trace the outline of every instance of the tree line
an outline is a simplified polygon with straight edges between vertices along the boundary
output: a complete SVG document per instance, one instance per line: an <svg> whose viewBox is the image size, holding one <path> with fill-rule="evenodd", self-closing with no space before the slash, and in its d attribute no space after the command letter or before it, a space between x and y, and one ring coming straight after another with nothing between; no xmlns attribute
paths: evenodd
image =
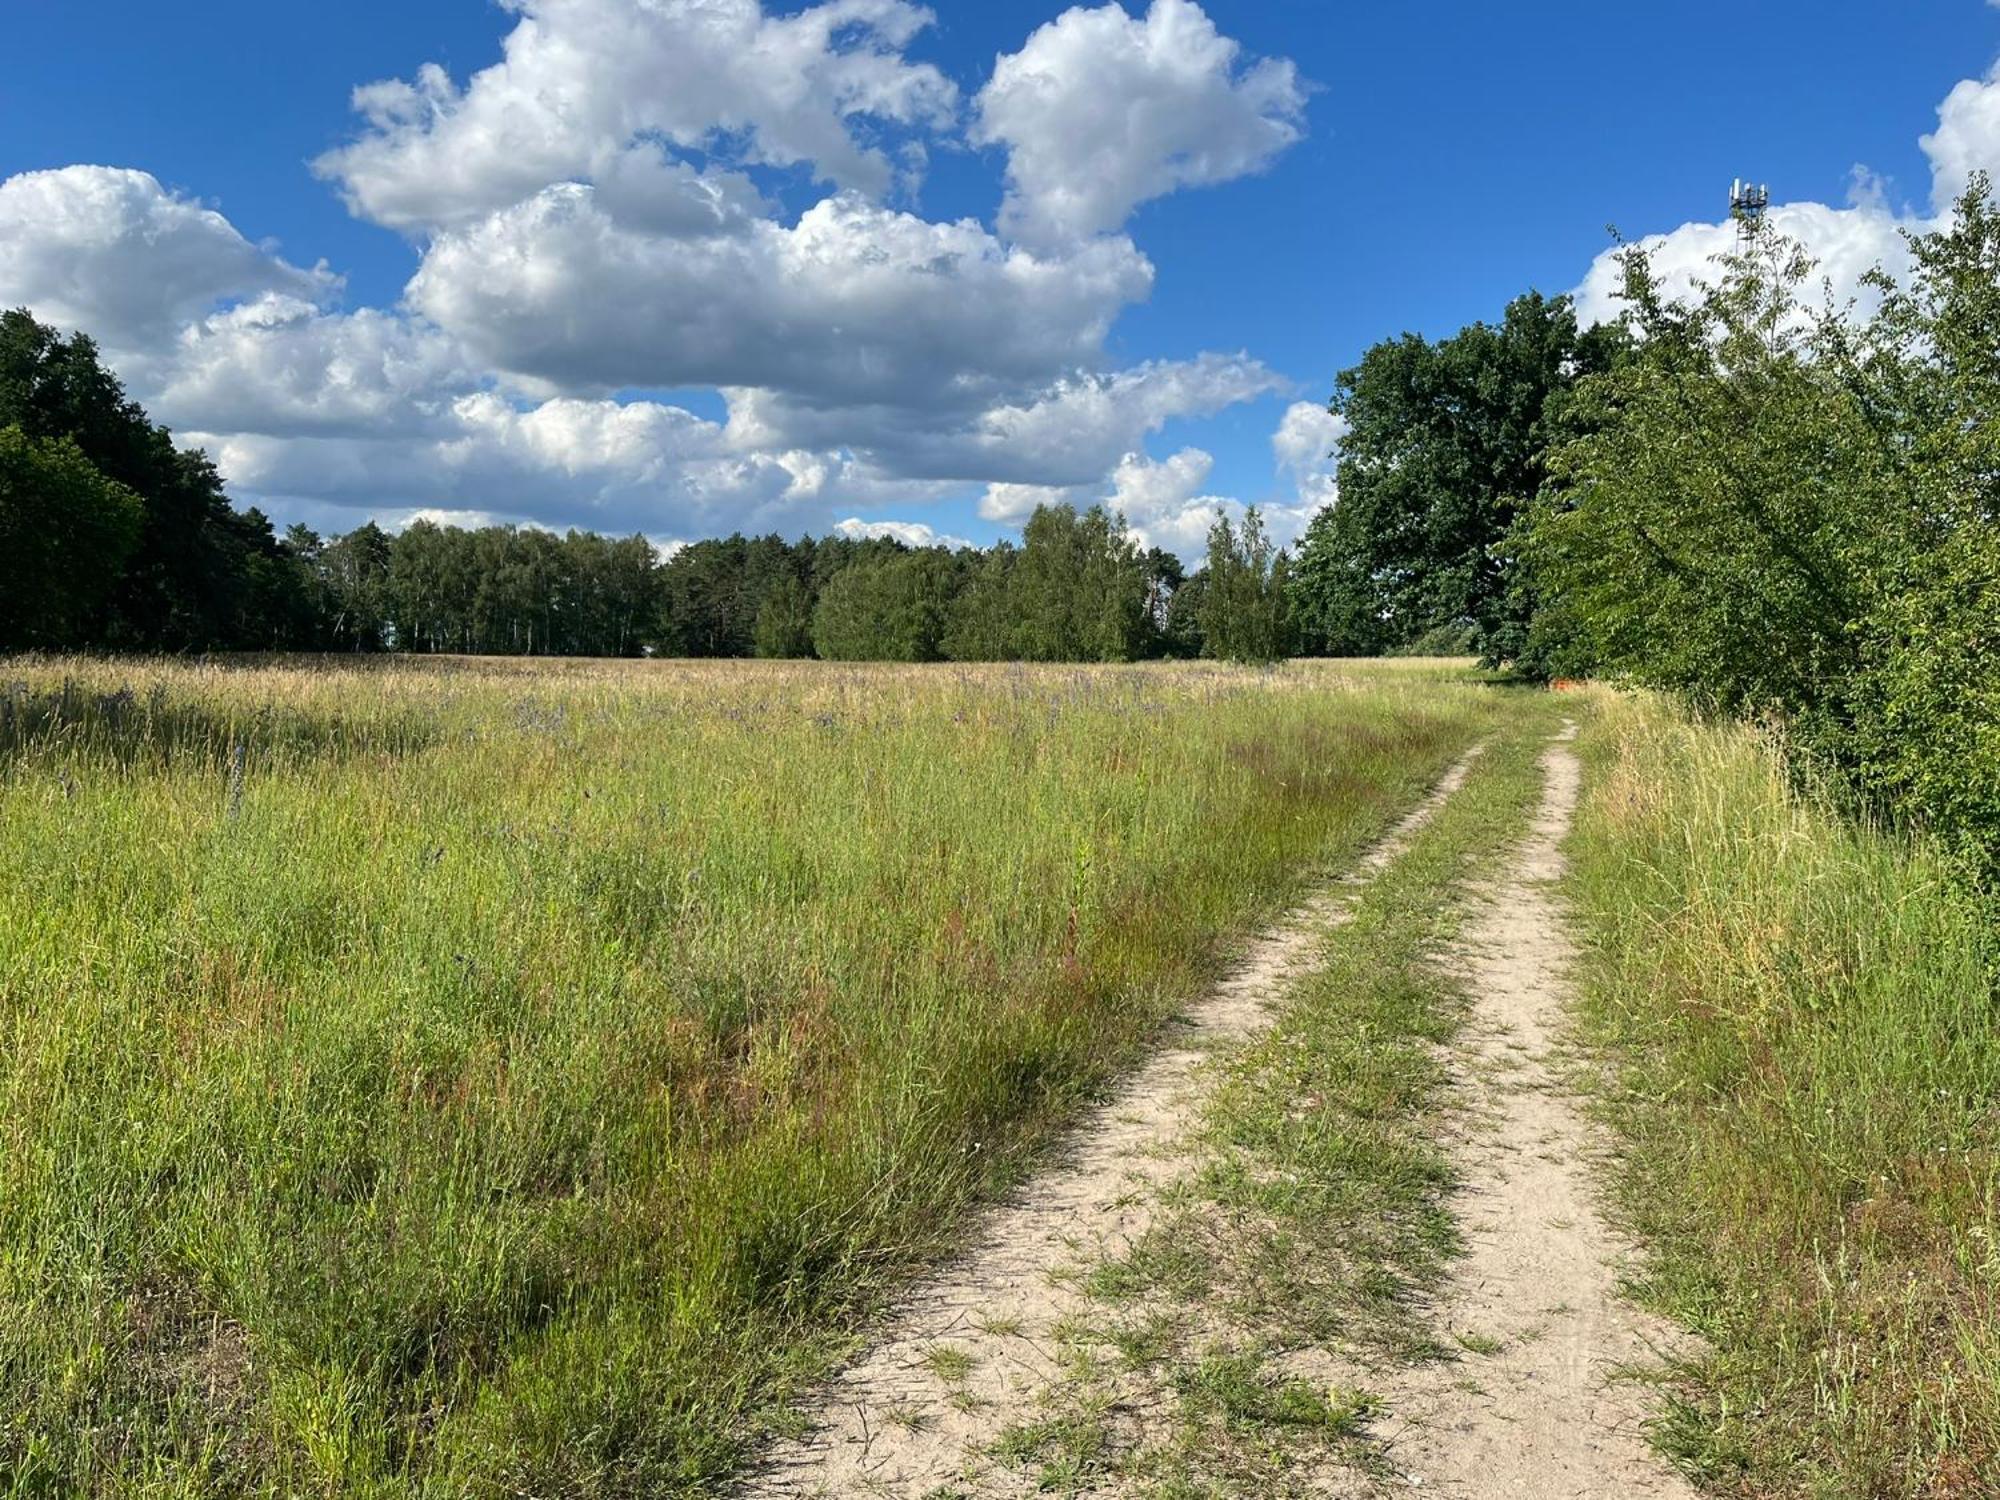
<svg viewBox="0 0 2000 1500"><path fill-rule="evenodd" d="M695 542L664 558L648 539L510 526L462 528L418 520L394 535L372 522L328 539L299 524L277 533L262 511L232 507L215 468L200 452L182 449L124 391L85 334L62 335L21 310L0 314L0 649L405 651L428 653L821 657L829 659L1115 661L1208 654L1270 661L1290 651L1285 558L1270 547L1258 515L1214 528L1207 563L1190 574L1173 554L1139 546L1118 514L1054 504L1035 511L1018 546L912 548L895 539L730 537Z"/></svg>

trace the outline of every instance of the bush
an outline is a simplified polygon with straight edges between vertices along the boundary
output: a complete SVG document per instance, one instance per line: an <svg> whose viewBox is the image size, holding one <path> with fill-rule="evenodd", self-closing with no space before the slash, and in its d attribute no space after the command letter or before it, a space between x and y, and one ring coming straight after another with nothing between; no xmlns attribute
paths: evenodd
<svg viewBox="0 0 2000 1500"><path fill-rule="evenodd" d="M1690 305L1668 302L1640 250L1625 261L1635 354L1577 389L1585 435L1557 449L1522 543L1538 606L1526 656L1561 671L1596 668L1672 692L1698 709L1782 721L1801 761L1830 768L1892 818L1936 831L1980 881L2000 875L2000 510L1990 476L2000 469L2000 223L1983 178L1975 178L1945 229L1911 239L1915 269L1906 288L1877 272L1878 309L1864 317L1844 308L1808 315L1801 302L1812 268L1798 248L1762 227Z"/></svg>
<svg viewBox="0 0 2000 1500"><path fill-rule="evenodd" d="M1467 657L1480 655L1481 646L1479 633L1473 626L1441 624L1429 628L1407 643L1384 653L1391 656L1419 658L1424 657Z"/></svg>
<svg viewBox="0 0 2000 1500"><path fill-rule="evenodd" d="M138 539L143 513L141 501L131 490L106 478L69 438L34 440L16 426L0 426L0 648L63 645L87 628L91 615L107 596Z"/></svg>

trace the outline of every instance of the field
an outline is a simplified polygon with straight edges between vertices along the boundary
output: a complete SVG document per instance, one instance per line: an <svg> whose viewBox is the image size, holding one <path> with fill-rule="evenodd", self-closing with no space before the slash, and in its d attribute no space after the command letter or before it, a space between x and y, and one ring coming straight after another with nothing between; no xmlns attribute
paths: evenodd
<svg viewBox="0 0 2000 1500"><path fill-rule="evenodd" d="M1217 971L1235 943L1312 874L1352 857L1507 709L1506 696L1438 665L1046 669L302 660L211 665L38 659L0 670L0 1133L0 1490L13 1494L649 1494L701 1488L727 1472L778 1401L818 1374L896 1277L947 1247L963 1210L1018 1175L1030 1151Z"/></svg>
<svg viewBox="0 0 2000 1500"><path fill-rule="evenodd" d="M1681 1331L1630 1419L1699 1490L1727 1496L1985 1496L2000 1455L2000 1193L1992 910L1938 848L1856 822L1789 776L1781 749L1750 729L1699 725L1643 693L1531 693L1438 661L1063 668L308 658L191 662L22 657L0 670L0 1496L619 1496L716 1493L809 1427L824 1382L919 1275L975 1277L969 1214L1008 1191L1029 1225L1067 1157L1160 1069L1168 1018L1206 1015L1235 956L1287 941L1272 921L1302 896L1343 904L1296 971L1266 965L1270 997L1207 1094L1153 1113L1161 1186L1144 1207L1113 1170L1092 1212L1144 1232L1054 1276L1035 1334L1061 1357L1032 1401L993 1383L1005 1318L972 1340L884 1346L896 1383L875 1419L936 1445L900 1370L934 1368L938 1411L979 1412L977 1452L1064 1494L1121 1484L1156 1495L1320 1493L1332 1464L1375 1479L1425 1461L1486 1473L1477 1449L1427 1451L1406 1406L1550 1400L1549 1285L1529 1273L1516 1302L1466 1303L1460 1271L1501 1242L1465 1222L1497 1178L1476 1139L1511 1125L1596 1182L1637 1251L1629 1290ZM1528 1258L1579 1229L1557 1203L1528 1201L1508 1230ZM1507 985L1565 1020L1525 1050L1494 1011ZM1588 1330L1627 1316L1595 1251L1578 1286ZM1557 884L1536 869L1530 825L1569 861ZM1383 833L1419 806L1436 817L1384 856Z"/></svg>

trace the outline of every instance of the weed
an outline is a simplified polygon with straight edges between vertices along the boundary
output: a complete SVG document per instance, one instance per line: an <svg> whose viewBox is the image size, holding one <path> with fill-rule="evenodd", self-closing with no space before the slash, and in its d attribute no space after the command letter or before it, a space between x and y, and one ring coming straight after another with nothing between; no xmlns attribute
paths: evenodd
<svg viewBox="0 0 2000 1500"><path fill-rule="evenodd" d="M926 1353L926 1363L934 1375L948 1384L957 1384L967 1380L974 1367L974 1357L966 1350L956 1346L936 1345Z"/></svg>

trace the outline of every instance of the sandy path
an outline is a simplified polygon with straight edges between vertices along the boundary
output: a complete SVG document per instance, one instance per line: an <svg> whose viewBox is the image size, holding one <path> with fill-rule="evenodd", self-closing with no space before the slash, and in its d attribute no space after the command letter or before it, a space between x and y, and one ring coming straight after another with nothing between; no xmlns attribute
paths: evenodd
<svg viewBox="0 0 2000 1500"><path fill-rule="evenodd" d="M835 1381L805 1438L778 1445L740 1492L750 1497L996 1495L1032 1493L1033 1479L995 1464L988 1449L1007 1426L1046 1416L1041 1397L1061 1377L1059 1326L1088 1306L1086 1296L1065 1280L1064 1269L1122 1255L1156 1222L1156 1189L1182 1176L1196 1160L1185 1137L1198 1118L1202 1062L1216 1047L1238 1043L1267 1025L1292 973L1313 958L1318 938L1348 917L1350 895L1392 861L1463 781L1477 749L1448 771L1427 798L1360 861L1355 872L1329 885L1255 940L1236 969L1187 1014L1171 1042L1082 1123L1065 1158L1029 1183L989 1219L973 1251L916 1290L877 1344Z"/></svg>
<svg viewBox="0 0 2000 1500"><path fill-rule="evenodd" d="M1564 1081L1560 1044L1572 943L1548 887L1564 870L1560 847L1578 797L1580 770L1575 755L1558 743L1545 752L1543 799L1531 832L1497 883L1473 890L1475 904L1452 962L1473 998L1464 1089L1476 1120L1459 1157L1467 1188L1458 1205L1470 1247L1439 1307L1446 1327L1468 1345L1462 1360L1412 1371L1391 1381L1390 1405L1409 1425L1389 1435L1392 1460L1404 1486L1453 1497L1692 1497L1694 1491L1646 1444L1641 1428L1647 1407L1643 1388L1616 1378L1621 1369L1645 1363L1669 1332L1617 1295L1617 1265L1631 1250L1605 1223L1591 1180L1600 1140ZM1498 1353L1477 1352L1498 1339Z"/></svg>

